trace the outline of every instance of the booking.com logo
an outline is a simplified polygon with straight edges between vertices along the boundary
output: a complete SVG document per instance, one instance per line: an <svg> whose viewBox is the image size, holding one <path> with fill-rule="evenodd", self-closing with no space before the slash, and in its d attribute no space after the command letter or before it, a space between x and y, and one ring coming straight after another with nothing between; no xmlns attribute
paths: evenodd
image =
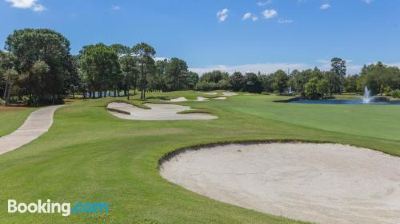
<svg viewBox="0 0 400 224"><path fill-rule="evenodd" d="M53 202L49 199L46 201L39 200L36 202L27 203L19 202L13 199L8 199L8 213L13 214L23 214L27 213L34 214L60 214L65 217L72 215L87 214L97 214L108 215L109 207L108 203L100 202L96 202L92 203L88 202L76 202L71 207L71 203L65 203Z"/></svg>

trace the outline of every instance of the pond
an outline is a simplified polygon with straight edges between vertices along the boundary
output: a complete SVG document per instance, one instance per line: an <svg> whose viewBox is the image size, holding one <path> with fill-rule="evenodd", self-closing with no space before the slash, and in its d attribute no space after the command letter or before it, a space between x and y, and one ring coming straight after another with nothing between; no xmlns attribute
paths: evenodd
<svg viewBox="0 0 400 224"><path fill-rule="evenodd" d="M288 103L305 104L333 104L352 105L379 105L400 105L400 100L395 101L379 100L371 100L371 101L367 103L362 99L332 99L314 100L302 99L299 99L291 101Z"/></svg>

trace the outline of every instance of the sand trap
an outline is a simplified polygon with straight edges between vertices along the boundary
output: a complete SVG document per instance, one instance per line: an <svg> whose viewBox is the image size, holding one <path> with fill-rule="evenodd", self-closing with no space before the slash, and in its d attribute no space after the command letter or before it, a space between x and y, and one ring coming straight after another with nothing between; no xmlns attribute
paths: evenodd
<svg viewBox="0 0 400 224"><path fill-rule="evenodd" d="M188 101L188 99L184 97L178 97L180 98L171 99L170 102L184 102Z"/></svg>
<svg viewBox="0 0 400 224"><path fill-rule="evenodd" d="M228 98L226 97L217 97L213 99L217 100L226 100Z"/></svg>
<svg viewBox="0 0 400 224"><path fill-rule="evenodd" d="M53 122L53 117L54 113L60 106L48 106L50 107L45 107L31 113L28 117L24 124L11 134L4 136L0 138L0 155L14 150L19 148L29 143L38 138L49 130Z"/></svg>
<svg viewBox="0 0 400 224"><path fill-rule="evenodd" d="M217 95L219 93L215 92L207 92L203 94L210 95Z"/></svg>
<svg viewBox="0 0 400 224"><path fill-rule="evenodd" d="M239 94L232 92L223 92L223 96L231 97L232 96L236 96Z"/></svg>
<svg viewBox="0 0 400 224"><path fill-rule="evenodd" d="M127 112L128 114L119 113L110 111L111 114L122 119L135 120L144 120L151 121L160 120L208 120L217 119L217 117L209 114L204 113L200 113L178 114L178 113L183 111L187 111L191 109L189 106L185 106L170 104L144 104L152 109L148 110L136 107L130 104L122 103L110 103L107 107L111 109L115 109L121 111Z"/></svg>
<svg viewBox="0 0 400 224"><path fill-rule="evenodd" d="M221 146L195 151L187 151L162 164L161 175L170 181L198 193L220 201L267 213L294 219L325 224L400 224L400 158L387 155L376 151L348 146L332 144L296 144L292 143L284 144L276 143L274 144L234 145Z"/></svg>
<svg viewBox="0 0 400 224"><path fill-rule="evenodd" d="M201 102L210 100L208 99L210 98L202 97L197 97L197 100L195 101Z"/></svg>

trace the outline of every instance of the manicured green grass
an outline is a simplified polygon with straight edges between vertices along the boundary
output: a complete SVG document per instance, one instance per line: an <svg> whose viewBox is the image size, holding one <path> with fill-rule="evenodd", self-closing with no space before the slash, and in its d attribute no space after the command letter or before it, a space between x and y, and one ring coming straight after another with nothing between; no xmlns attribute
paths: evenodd
<svg viewBox="0 0 400 224"><path fill-rule="evenodd" d="M0 137L8 134L14 131L20 126L21 126L30 113L35 110L34 108L16 107L10 107L0 106Z"/></svg>
<svg viewBox="0 0 400 224"><path fill-rule="evenodd" d="M0 223L102 223L99 218L84 216L73 216L66 218L56 215L8 215L6 208L8 198L26 202L49 199L62 202L109 202L111 210L104 223L169 223L173 224L202 223L297 223L286 219L256 212L217 202L188 191L161 178L157 169L158 161L163 155L176 149L193 145L225 141L281 139L297 139L335 142L368 147L400 156L400 139L396 133L400 133L400 107L384 107L356 105L336 106L285 104L271 102L282 97L260 95L242 96L229 97L227 101L187 102L183 104L203 109L217 115L220 119L208 121L125 121L114 117L106 111L105 106L111 99L78 101L60 109L56 114L54 125L49 132L36 141L16 151L0 156L0 203L3 207L0 211ZM196 92L180 92L162 95L169 97L190 96L195 98Z"/></svg>

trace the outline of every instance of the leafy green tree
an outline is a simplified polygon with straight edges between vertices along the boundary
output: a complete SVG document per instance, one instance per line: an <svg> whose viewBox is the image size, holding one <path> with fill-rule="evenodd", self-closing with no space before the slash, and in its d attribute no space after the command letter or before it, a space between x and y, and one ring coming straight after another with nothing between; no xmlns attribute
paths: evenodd
<svg viewBox="0 0 400 224"><path fill-rule="evenodd" d="M15 66L16 70L19 74L24 74L22 78L26 78L21 83L25 84L21 88L25 89L30 98L30 102L34 102L34 104L43 103L53 103L61 101L65 94L65 80L76 71L75 70L72 57L70 53L70 44L68 40L59 33L48 29L25 29L13 31L15 32L8 36L6 42L6 49L16 57L16 62ZM49 71L42 78L39 82L32 83L30 78L33 75L32 68L39 60L47 64Z"/></svg>
<svg viewBox="0 0 400 224"><path fill-rule="evenodd" d="M146 93L148 81L147 76L153 74L154 71L155 73L155 62L153 58L155 56L156 52L154 48L149 45L145 43L139 43L132 48L132 51L137 59L139 66L140 78L139 85L141 92L141 99L144 100L146 99Z"/></svg>
<svg viewBox="0 0 400 224"><path fill-rule="evenodd" d="M18 79L18 73L16 70L12 69L8 69L3 72L3 78L5 81L5 86L3 94L4 103L7 107L8 103L9 105L11 93Z"/></svg>
<svg viewBox="0 0 400 224"><path fill-rule="evenodd" d="M277 92L280 94L284 93L288 86L289 77L288 77L287 73L282 70L279 70L272 74L273 79L272 80L272 88Z"/></svg>
<svg viewBox="0 0 400 224"><path fill-rule="evenodd" d="M168 63L166 67L167 83L168 88L169 86L169 90L175 91L184 89L187 87L188 67L185 61L177 58L172 58Z"/></svg>
<svg viewBox="0 0 400 224"><path fill-rule="evenodd" d="M400 89L400 69L396 67L393 67L385 65L381 62L376 63L378 64L373 64L363 67L360 78L361 82L360 82L362 86L366 86L375 94L380 94L382 95L396 89Z"/></svg>
<svg viewBox="0 0 400 224"><path fill-rule="evenodd" d="M137 63L135 59L132 55L128 54L127 54L120 57L119 60L123 77L123 80L125 96L127 96L128 100L130 99L130 90L132 86L134 90L134 95L136 95L137 82L138 78L139 72L137 68Z"/></svg>
<svg viewBox="0 0 400 224"><path fill-rule="evenodd" d="M128 55L132 54L132 49L130 47L120 44L113 44L109 47L111 47L119 57L126 55Z"/></svg>
<svg viewBox="0 0 400 224"><path fill-rule="evenodd" d="M15 72L15 57L10 53L0 51L0 87L2 91L2 95L4 100L5 105L8 105L11 92L12 88L18 77L18 74L16 70Z"/></svg>
<svg viewBox="0 0 400 224"><path fill-rule="evenodd" d="M98 92L100 97L102 97L104 91L104 96L106 96L106 91L115 88L116 83L121 79L121 74L119 60L118 56L112 48L100 43L100 44L86 46L81 50L80 55L80 63L81 69L88 84L90 94L93 98L96 97L95 92Z"/></svg>
<svg viewBox="0 0 400 224"><path fill-rule="evenodd" d="M353 75L345 78L344 87L345 92L352 93L359 92L360 90L357 85L359 77L358 75Z"/></svg>
<svg viewBox="0 0 400 224"><path fill-rule="evenodd" d="M189 71L188 74L187 79L186 83L187 81L187 88L190 89L194 89L196 85L199 81L199 79L200 79L198 74L194 72Z"/></svg>
<svg viewBox="0 0 400 224"><path fill-rule="evenodd" d="M344 83L347 71L346 62L346 61L340 58L334 57L336 58L332 58L331 63L331 72L329 76L328 75L328 80L330 88L330 94L338 93L342 93L344 89Z"/></svg>
<svg viewBox="0 0 400 224"><path fill-rule="evenodd" d="M305 88L305 96L310 99L319 99L324 98L327 94L329 90L329 85L328 80L324 79L320 79L317 77L313 77L306 83Z"/></svg>
<svg viewBox="0 0 400 224"><path fill-rule="evenodd" d="M229 74L226 72L224 72L217 70L209 72L203 74L200 79L200 81L204 82L217 83L222 80L224 79L227 80L229 79Z"/></svg>
<svg viewBox="0 0 400 224"><path fill-rule="evenodd" d="M273 77L270 75L262 74L258 76L258 78L261 83L263 90L263 91L271 93L272 91L273 93L273 89L272 85L273 81Z"/></svg>
<svg viewBox="0 0 400 224"><path fill-rule="evenodd" d="M242 74L241 72L235 72L229 77L229 81L233 91L239 91L243 90L245 83L245 78Z"/></svg>
<svg viewBox="0 0 400 224"><path fill-rule="evenodd" d="M254 93L261 93L263 89L260 81L255 73L246 73L245 78L244 76L245 82L244 91Z"/></svg>

